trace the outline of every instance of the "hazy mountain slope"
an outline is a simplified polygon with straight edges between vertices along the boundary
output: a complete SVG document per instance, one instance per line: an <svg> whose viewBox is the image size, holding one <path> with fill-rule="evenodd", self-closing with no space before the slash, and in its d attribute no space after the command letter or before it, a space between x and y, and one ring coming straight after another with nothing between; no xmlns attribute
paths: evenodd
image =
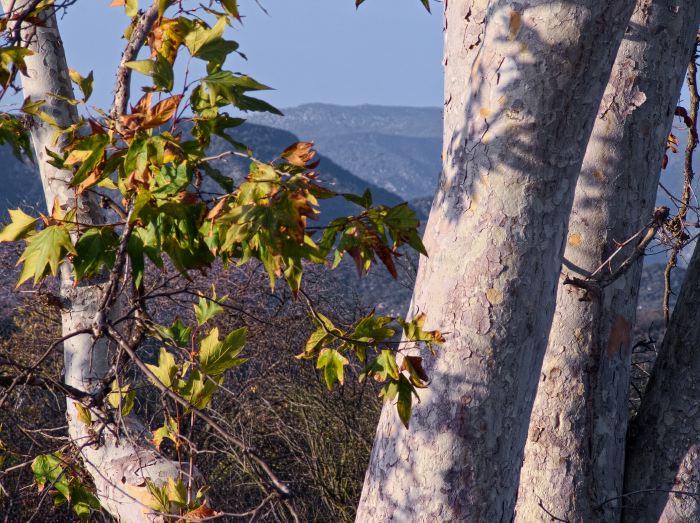
<svg viewBox="0 0 700 523"><path fill-rule="evenodd" d="M430 138L442 136L442 114L440 108L401 107L368 105L352 106L342 106L327 104L313 103L283 109L284 116L262 113L249 115L250 121L261 124L288 130L306 139L314 139L318 136L325 136L366 132L392 135ZM311 133L315 136L305 136Z"/></svg>
<svg viewBox="0 0 700 523"><path fill-rule="evenodd" d="M268 114L257 114L250 117L250 121L290 131L305 140L314 141L319 151L360 178L391 191L406 199L432 195L441 169L442 116L440 108L387 107L366 105L350 107L321 104L309 104L284 110L284 117Z"/></svg>
<svg viewBox="0 0 700 523"><path fill-rule="evenodd" d="M33 163L18 161L7 147L0 147L0 222L7 220L6 210L21 205L38 205L43 209L43 197L40 182ZM381 204L394 205L403 201L399 196L358 177L325 156L320 155L319 178L324 184L335 191L362 194L366 188L371 190L375 203ZM288 131L247 123L242 126L232 130L230 134L238 141L250 147L257 158L266 162L275 158L287 147L300 139ZM239 157L228 157L215 163L225 176L226 174L240 181L248 171L249 161ZM357 207L339 198L322 201L322 219L327 220L337 216L357 212ZM232 149L231 145L222 139L214 138L209 154L214 155Z"/></svg>
<svg viewBox="0 0 700 523"><path fill-rule="evenodd" d="M9 146L1 146L0 153L0 221L6 219L6 210L21 205L33 206L38 205L43 211L45 206L41 184L36 165L28 160L21 162L15 158Z"/></svg>

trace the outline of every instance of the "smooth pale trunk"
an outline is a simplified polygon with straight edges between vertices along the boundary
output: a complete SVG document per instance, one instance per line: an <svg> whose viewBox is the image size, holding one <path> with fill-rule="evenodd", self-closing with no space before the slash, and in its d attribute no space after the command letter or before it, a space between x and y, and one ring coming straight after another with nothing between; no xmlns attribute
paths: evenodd
<svg viewBox="0 0 700 523"><path fill-rule="evenodd" d="M429 257L421 259L410 314L427 313L427 327L440 329L448 339L435 359L426 357L432 382L421 394L408 430L403 428L392 405L383 409L357 516L357 522L408 521L508 522L512 519L529 418L555 305L555 294L574 191L587 143L616 52L633 7L633 1L533 2L447 1L445 7L445 89L443 171L424 237Z"/></svg>
<svg viewBox="0 0 700 523"><path fill-rule="evenodd" d="M162 517L148 514L153 512L142 503L148 499L144 478L150 478L157 483L162 483L169 477L177 478L178 470L177 464L163 458L147 440L151 433L133 416L126 418L120 428L113 426L101 431L100 440L95 440L93 431L77 418L74 402L68 399L67 410L69 433L94 481L101 504L121 523L162 521ZM68 127L77 121L78 116L74 107L48 94L56 94L69 98L74 98L64 51L54 13L47 11L42 16L46 24L40 27L28 26L23 28L22 39L29 41L29 48L35 53L26 59L28 75L21 77L24 97L47 101L42 110L51 115L61 127ZM46 149L59 150L65 142L61 138L55 144L55 129L35 117L32 122L31 137L48 207L51 210L56 200L64 211L77 206L79 222L97 224L106 222L103 212L92 198L82 195L77 197L74 189L68 186L73 173L57 169L48 164ZM91 335L79 335L64 342L65 383L82 390L93 391L100 386L111 365L105 339L94 340ZM91 326L96 312L101 294L100 282L84 282L74 287L69 265L65 264L61 267L62 327L64 335ZM30 0L2 0L4 10L12 4L19 13ZM120 432L119 440L115 438L112 431Z"/></svg>
<svg viewBox="0 0 700 523"><path fill-rule="evenodd" d="M584 278L597 269L623 242L642 229L652 216L662 157L700 17L700 4L695 0L676 1L672 10L666 0L638 0L613 68L587 148L575 194L554 317L530 424L516 510L516 521L535 522L547 517L542 507L555 516L572 522L615 521L619 519L623 478L625 435L627 424L631 345L630 329L634 325L642 259L598 295L562 283L565 276ZM632 254L639 237L613 259L613 269Z"/></svg>

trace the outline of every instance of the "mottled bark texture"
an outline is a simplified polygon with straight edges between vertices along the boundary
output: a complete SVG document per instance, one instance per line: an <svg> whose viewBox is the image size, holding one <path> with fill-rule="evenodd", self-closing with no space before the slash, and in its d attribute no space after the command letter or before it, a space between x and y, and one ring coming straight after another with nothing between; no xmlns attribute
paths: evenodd
<svg viewBox="0 0 700 523"><path fill-rule="evenodd" d="M637 414L632 420L628 431L625 472L623 521L641 523L661 521L665 523L698 522L700 518L700 322L698 316L700 309L700 250L696 247L653 370Z"/></svg>
<svg viewBox="0 0 700 523"><path fill-rule="evenodd" d="M163 458L148 440L149 432L139 421L130 416L118 427L114 426L98 432L102 435L95 439L95 431L77 419L75 404L69 399L67 407L69 433L95 483L100 502L115 518L123 523L151 521L162 521L161 517L148 514L152 511L142 503L148 498L144 478L150 478L157 483L162 483L169 477L176 477L179 471L177 464ZM74 106L48 94L57 94L63 97L74 98L65 56L54 12L50 8L43 11L41 25L26 24L21 31L22 39L34 53L26 59L27 75L22 77L23 94L35 100L46 100L42 110L52 116L60 127L68 127L77 121L78 116ZM59 150L65 144L64 137L55 142L55 129L38 118L32 120L31 137L48 207L52 208L55 201L65 210L77 207L79 222L97 224L105 222L104 212L86 192L79 197L69 185L73 173L55 168L46 162L50 159L45 149ZM108 348L104 339L95 340L91 335L83 334L64 341L65 383L79 389L90 392L100 388L110 367ZM61 267L62 327L64 335L92 326L99 305L102 285L99 281L83 282L74 287L70 266L66 263ZM36 3L29 0L2 0L4 10L13 8L15 13L22 13L26 6Z"/></svg>
<svg viewBox="0 0 700 523"><path fill-rule="evenodd" d="M625 492L623 520L627 522L697 522L700 515L698 500L700 481L700 383L700 322L697 315L700 310L700 249L696 248L690 264L653 371L637 415L629 424L625 474Z"/></svg>
<svg viewBox="0 0 700 523"><path fill-rule="evenodd" d="M440 329L448 338L436 359L427 358L432 381L415 408L409 430L403 429L391 405L383 409L357 516L357 522L406 521L509 522L513 515L527 429L555 305L555 295L575 186L594 120L621 39L633 8L634 1L522 2L448 0L445 5L445 87L443 171L424 237L429 257L421 259L410 314L427 313L427 327Z"/></svg>
<svg viewBox="0 0 700 523"><path fill-rule="evenodd" d="M516 510L516 521L535 522L547 517L542 507L557 517L573 522L618 521L622 499L614 499L622 494L625 436L627 426L631 344L630 330L634 323L641 268L641 258L619 278L609 284L610 269L606 267L596 276L603 279L599 293L563 284L565 277L587 278L617 249L620 244L644 228L652 216L662 157L700 18L700 2L685 0L671 3L666 0L638 0L615 62L587 148L575 194L554 317L530 424ZM631 255L642 234L617 254L610 265L613 269Z"/></svg>

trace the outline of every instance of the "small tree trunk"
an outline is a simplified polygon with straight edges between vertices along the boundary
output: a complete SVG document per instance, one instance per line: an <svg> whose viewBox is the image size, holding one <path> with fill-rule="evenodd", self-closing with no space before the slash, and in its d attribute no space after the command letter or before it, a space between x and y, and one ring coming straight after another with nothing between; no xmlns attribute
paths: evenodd
<svg viewBox="0 0 700 523"><path fill-rule="evenodd" d="M700 250L696 246L677 302L638 412L632 421L628 432L625 477L625 510L623 514L624 521L661 521L667 523L677 523L700 520L700 424L697 420L697 414L700 409L700 327L697 317L697 311L700 304ZM693 175L692 163L696 142L698 110L700 99L697 86L697 45L688 68L688 79L690 94L690 116L693 126L686 153L686 183L691 184Z"/></svg>
<svg viewBox="0 0 700 523"><path fill-rule="evenodd" d="M424 238L430 258L421 259L410 314L426 312L428 327L446 332L447 340L435 359L427 357L432 381L416 405L409 430L403 428L391 406L383 409L357 516L357 522L408 521L459 521L508 522L512 519L529 417L555 305L555 293L574 190L595 115L634 1L532 2L448 1L445 7L445 65L444 168Z"/></svg>
<svg viewBox="0 0 700 523"><path fill-rule="evenodd" d="M124 420L120 427L110 426L96 438L93 430L77 419L75 404L69 399L67 409L69 433L95 483L98 497L103 505L121 523L162 521L162 517L151 515L152 510L144 505L148 498L145 477L160 485L169 477L178 477L178 465L162 457L148 441L151 433L133 416ZM23 94L33 100L46 100L42 110L51 115L62 128L77 123L78 116L74 107L50 94L73 98L65 55L54 12L49 8L42 11L42 25L25 24L21 31L22 39L35 54L26 58L27 76L22 75ZM31 137L49 211L56 202L65 210L77 207L79 223L104 224L106 216L93 199L84 193L78 197L69 184L73 173L57 169L46 162L50 159L45 149L60 150L65 143L62 137L54 144L55 129L35 117L31 129ZM78 389L91 392L102 387L110 365L108 350L104 337L96 340L89 333L70 338L64 342L65 382ZM62 327L64 336L92 325L102 295L100 282L83 282L74 287L70 266L66 263L61 268L61 296L63 300ZM2 0L5 11L12 8L19 14L34 1L29 0Z"/></svg>
<svg viewBox="0 0 700 523"><path fill-rule="evenodd" d="M555 313L530 424L516 510L518 522L539 521L546 517L545 509L557 517L574 522L618 521L621 500L600 504L622 493L625 430L627 426L631 344L630 329L634 323L642 261L640 257L629 270L610 284L603 279L599 293L560 283ZM700 4L695 0L680 1L672 9L662 0L638 0L604 95L583 162L570 221L562 277L587 278L617 249L619 244L643 229L652 215L662 158L688 59L700 19ZM643 234L614 257L612 268L631 256ZM611 275L606 267L598 276Z"/></svg>
<svg viewBox="0 0 700 523"><path fill-rule="evenodd" d="M630 423L627 447L624 490L625 491L623 520L627 522L692 522L700 520L700 467L700 422L698 415L700 407L700 325L697 314L700 309L700 249L696 248L692 258L638 413Z"/></svg>

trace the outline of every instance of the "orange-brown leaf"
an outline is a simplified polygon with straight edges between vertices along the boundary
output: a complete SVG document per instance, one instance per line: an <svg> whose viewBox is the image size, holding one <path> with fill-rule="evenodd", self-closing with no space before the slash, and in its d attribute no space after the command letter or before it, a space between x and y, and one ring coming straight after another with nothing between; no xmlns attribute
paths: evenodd
<svg viewBox="0 0 700 523"><path fill-rule="evenodd" d="M148 111L148 116L143 126L146 128L156 127L162 125L172 118L176 111L182 96L183 95L175 95L159 102Z"/></svg>
<svg viewBox="0 0 700 523"><path fill-rule="evenodd" d="M315 156L316 152L313 148L313 142L298 142L289 146L282 152L281 156L291 164L300 167L307 167L307 165Z"/></svg>
<svg viewBox="0 0 700 523"><path fill-rule="evenodd" d="M206 219L211 220L215 220L221 213L227 201L227 198L223 198L207 213Z"/></svg>
<svg viewBox="0 0 700 523"><path fill-rule="evenodd" d="M199 507L184 514L184 518L179 521L185 522L188 521L199 521L212 518L217 516L222 513L215 511L209 507L205 502Z"/></svg>
<svg viewBox="0 0 700 523"><path fill-rule="evenodd" d="M149 91L140 99L135 106L132 106L132 114L140 113L144 114L148 112L151 106L151 101L153 93Z"/></svg>

